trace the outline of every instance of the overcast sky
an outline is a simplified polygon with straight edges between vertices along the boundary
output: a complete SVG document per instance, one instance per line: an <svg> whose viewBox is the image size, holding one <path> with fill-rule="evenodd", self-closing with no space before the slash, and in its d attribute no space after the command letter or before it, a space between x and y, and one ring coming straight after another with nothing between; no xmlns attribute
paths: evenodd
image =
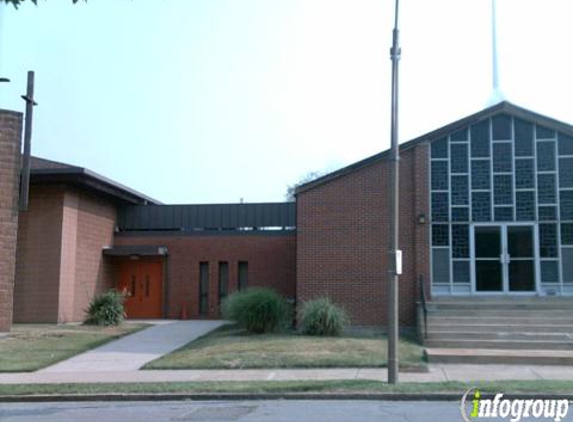
<svg viewBox="0 0 573 422"><path fill-rule="evenodd" d="M13 82L0 85L0 107L23 111L26 70L36 70L36 96L39 106L35 109L33 151L34 155L86 167L167 203L283 201L286 187L309 172L334 170L389 147L390 48L394 1L388 0L91 0L86 4L71 5L71 0L39 0L39 7L27 3L18 10L0 4L0 76L9 77ZM401 0L400 143L484 108L491 91L491 35L490 0ZM573 4L570 0L498 0L498 30L502 88L510 102L573 124L573 60L571 56Z"/></svg>

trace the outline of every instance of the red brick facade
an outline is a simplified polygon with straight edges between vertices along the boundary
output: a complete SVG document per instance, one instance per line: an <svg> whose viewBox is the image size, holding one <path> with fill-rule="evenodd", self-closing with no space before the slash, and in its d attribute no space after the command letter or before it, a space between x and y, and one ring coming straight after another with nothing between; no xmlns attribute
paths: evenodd
<svg viewBox="0 0 573 422"><path fill-rule="evenodd" d="M302 192L297 196L297 294L299 302L323 296L327 296L347 310L354 325L369 326L379 326L386 323L389 234L388 184L389 178L389 163L385 157ZM415 304L419 294L419 276L429 280L429 225L418 222L422 214L427 221L429 214L428 185L428 143L421 143L402 152L400 175L400 247L403 252L403 274L400 278L400 323L404 326L414 326Z"/></svg>
<svg viewBox="0 0 573 422"><path fill-rule="evenodd" d="M29 210L21 213L18 239L17 280L14 297L14 319L18 322L59 322L80 321L84 319L84 311L93 297L110 286L112 279L112 264L102 256L102 248L112 245L116 216L116 206L108 199L92 195L86 191L64 186L31 186Z"/></svg>
<svg viewBox="0 0 573 422"><path fill-rule="evenodd" d="M13 294L15 271L16 249L16 241L18 222L18 199L22 117L20 113L0 110L0 332L11 329L13 310Z"/></svg>
<svg viewBox="0 0 573 422"><path fill-rule="evenodd" d="M166 268L164 282L164 298L167 318L180 318L183 306L185 306L189 318L199 318L199 263L209 262L209 307L206 318L220 318L218 281L219 277L219 262L229 262L229 294L237 290L238 274L238 262L248 262L248 286L264 286L273 288L288 298L294 298L296 294L295 270L296 266L296 235L292 234L222 235L200 236L196 235L184 236L154 236L124 235L116 236L115 245L156 245L168 247L169 255L165 260ZM117 258L117 262L122 262Z"/></svg>

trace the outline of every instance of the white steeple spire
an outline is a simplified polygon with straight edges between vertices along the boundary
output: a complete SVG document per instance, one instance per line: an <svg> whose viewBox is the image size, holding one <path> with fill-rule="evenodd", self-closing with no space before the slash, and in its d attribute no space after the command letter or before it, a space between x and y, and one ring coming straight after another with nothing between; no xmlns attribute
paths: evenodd
<svg viewBox="0 0 573 422"><path fill-rule="evenodd" d="M503 93L500 88L500 82L498 58L497 37L497 30L496 7L496 0L492 0L491 3L492 29L492 91L488 101L488 106L496 104L506 99Z"/></svg>

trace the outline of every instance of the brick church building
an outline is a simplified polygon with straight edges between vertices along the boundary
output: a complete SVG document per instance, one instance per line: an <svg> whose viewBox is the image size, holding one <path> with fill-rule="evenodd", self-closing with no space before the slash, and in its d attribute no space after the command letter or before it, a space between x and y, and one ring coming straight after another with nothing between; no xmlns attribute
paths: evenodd
<svg viewBox="0 0 573 422"><path fill-rule="evenodd" d="M386 323L389 211L387 206L389 165L389 151L374 155L297 188L295 203L184 205L166 205L84 168L37 158L32 160L29 210L17 213L18 177L22 115L0 110L0 330L9 329L11 322L58 322L81 321L90 299L111 287L131 293L126 305L129 318L219 318L221 301L233 291L251 286L267 286L298 302L326 295L345 308L356 326L379 326ZM429 298L462 297L471 300L490 297L538 298L573 295L573 127L506 102L500 103L401 145L400 190L400 246L403 251L403 274L400 279L400 324L414 327L421 288Z"/></svg>

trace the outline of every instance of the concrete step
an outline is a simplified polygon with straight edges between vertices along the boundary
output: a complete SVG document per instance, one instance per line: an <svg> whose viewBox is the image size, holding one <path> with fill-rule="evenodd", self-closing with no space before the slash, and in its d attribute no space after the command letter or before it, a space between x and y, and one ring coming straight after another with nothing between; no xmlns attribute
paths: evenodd
<svg viewBox="0 0 573 422"><path fill-rule="evenodd" d="M470 333L466 331L441 331L434 329L428 332L428 340L444 341L467 340L512 340L523 341L556 342L573 342L573 333L542 331L535 332L523 331L506 331L501 326L498 330L487 332L482 331Z"/></svg>
<svg viewBox="0 0 573 422"><path fill-rule="evenodd" d="M451 348L426 348L425 353L427 358L430 363L494 364L509 364L532 365L573 365L573 351L549 350L519 350L479 349L481 350L462 348L457 349Z"/></svg>
<svg viewBox="0 0 573 422"><path fill-rule="evenodd" d="M427 308L433 310L467 310L471 309L480 310L491 310L495 309L516 310L573 310L573 298L544 300L540 298L524 300L518 300L514 299L508 300L480 300L480 298L473 298L470 300L466 299L432 301L427 303Z"/></svg>
<svg viewBox="0 0 573 422"><path fill-rule="evenodd" d="M434 324L450 324L455 325L478 324L488 325L489 324L498 324L502 322L505 324L518 324L527 325L531 324L538 325L568 325L573 326L573 315L570 317L557 317L542 315L518 316L502 316L504 317L487 315L465 316L445 316L433 314L428 314L428 323L430 327Z"/></svg>
<svg viewBox="0 0 573 422"><path fill-rule="evenodd" d="M430 348L479 349L504 349L537 350L568 350L573 352L573 341L564 341L554 340L550 341L542 340L502 340L480 339L467 339L438 340L434 339L426 339L425 346Z"/></svg>
<svg viewBox="0 0 573 422"><path fill-rule="evenodd" d="M470 333L509 332L513 332L517 333L524 332L539 332L560 333L573 334L573 325L569 324L560 324L556 323L552 324L508 324L497 322L498 323L478 324L471 322L453 324L451 323L434 323L428 326L428 332L461 332Z"/></svg>
<svg viewBox="0 0 573 422"><path fill-rule="evenodd" d="M507 316L520 317L537 317L568 318L573 318L573 310L553 309L546 309L542 310L536 309L505 309L501 308L485 309L465 308L455 309L446 309L428 309L428 316L492 316L503 317Z"/></svg>

